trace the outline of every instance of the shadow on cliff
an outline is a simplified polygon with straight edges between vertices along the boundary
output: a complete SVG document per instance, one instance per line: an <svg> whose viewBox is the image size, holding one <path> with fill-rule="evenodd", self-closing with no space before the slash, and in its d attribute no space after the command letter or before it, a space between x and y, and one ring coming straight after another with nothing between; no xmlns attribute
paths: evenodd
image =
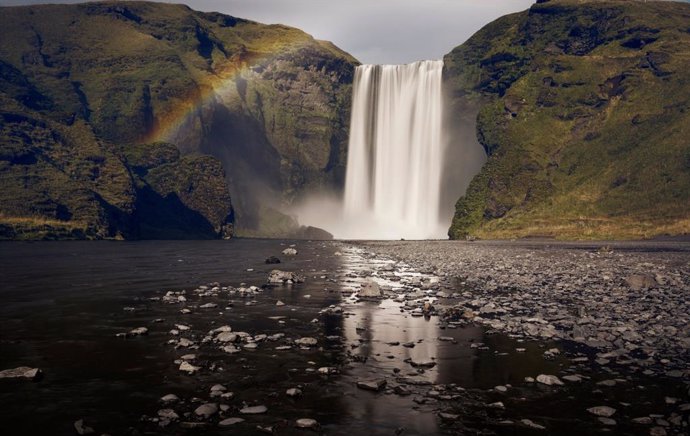
<svg viewBox="0 0 690 436"><path fill-rule="evenodd" d="M139 190L132 219L138 226L134 229L136 238L143 239L217 239L218 235L213 226L204 216L183 204L177 194L170 194L162 196L149 187L149 185Z"/></svg>
<svg viewBox="0 0 690 436"><path fill-rule="evenodd" d="M216 105L209 131L202 145L202 151L220 160L224 167L234 207L237 212L236 223L240 229L258 229L261 223L261 211L267 205L279 208L280 200L283 185L280 172L281 158L264 133L264 128L257 120L243 113L236 113L221 105Z"/></svg>

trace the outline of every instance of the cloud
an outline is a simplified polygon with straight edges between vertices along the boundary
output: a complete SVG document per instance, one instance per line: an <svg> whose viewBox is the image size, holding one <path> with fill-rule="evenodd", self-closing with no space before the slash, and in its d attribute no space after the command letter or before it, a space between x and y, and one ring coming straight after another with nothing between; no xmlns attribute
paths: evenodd
<svg viewBox="0 0 690 436"><path fill-rule="evenodd" d="M297 27L318 38L331 41L364 63L406 63L424 59L438 59L465 40L484 25L505 14L527 9L534 0L348 0L344 1L322 0L191 0L184 2L194 9L205 11L216 11L265 23L279 23ZM0 0L0 5L32 4L42 2L33 0ZM75 0L62 1L75 4Z"/></svg>

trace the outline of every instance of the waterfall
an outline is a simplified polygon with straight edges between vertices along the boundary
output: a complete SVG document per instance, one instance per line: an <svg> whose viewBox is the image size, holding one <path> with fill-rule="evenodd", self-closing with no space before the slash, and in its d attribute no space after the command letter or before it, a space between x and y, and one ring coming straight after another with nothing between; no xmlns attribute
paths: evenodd
<svg viewBox="0 0 690 436"><path fill-rule="evenodd" d="M441 221L439 205L443 165L441 77L443 61L422 61L406 65L363 65L356 68L355 73L344 201L345 219L351 223L343 234L336 234L337 237L363 239L417 239L446 238L447 224Z"/></svg>

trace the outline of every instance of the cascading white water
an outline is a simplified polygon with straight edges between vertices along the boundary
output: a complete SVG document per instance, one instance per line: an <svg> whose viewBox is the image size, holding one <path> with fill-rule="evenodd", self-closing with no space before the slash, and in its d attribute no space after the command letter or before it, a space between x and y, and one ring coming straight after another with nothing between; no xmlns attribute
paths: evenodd
<svg viewBox="0 0 690 436"><path fill-rule="evenodd" d="M365 239L419 239L446 238L447 224L442 223L439 206L444 151L442 141L442 97L441 88L443 61L423 61L405 65L363 65L356 68L353 89L353 98L344 202L345 220L351 224L335 237Z"/></svg>

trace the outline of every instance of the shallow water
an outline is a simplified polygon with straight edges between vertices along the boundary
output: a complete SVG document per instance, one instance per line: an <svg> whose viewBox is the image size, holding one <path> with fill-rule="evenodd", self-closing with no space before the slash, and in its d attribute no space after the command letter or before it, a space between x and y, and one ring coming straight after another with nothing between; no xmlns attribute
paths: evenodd
<svg viewBox="0 0 690 436"><path fill-rule="evenodd" d="M142 415L155 416L161 396L173 392L185 401L177 411L194 410L191 398L208 399L209 387L219 382L235 393L228 416L243 404L265 404L270 410L264 415L244 417L247 421L228 430L210 426L203 433L256 432L256 425L274 426L283 434L297 431L289 426L296 418L315 418L328 434L390 434L403 427L406 434L432 434L447 431L434 412L444 408L434 401L423 404L413 402L419 392L404 396L358 390L356 380L385 378L394 386L396 373L419 383L418 391L430 389L424 383L453 384L483 392L497 385L520 385L525 376L557 372L564 364L564 359L546 360L541 355L550 344L517 341L500 334L489 334L481 327L441 328L436 318L413 317L395 301L358 302L348 297L363 278L381 265L381 261L364 258L357 251L333 243L297 242L299 253L295 258L280 255L290 241L239 239L228 241L55 242L0 244L0 370L22 365L42 368L45 375L39 383L0 380L0 418L10 434L74 434L73 423L82 417L99 432L126 434L138 431L182 435L191 432L174 424L164 429L140 420ZM310 336L318 338L320 349L276 351L277 343L261 343L258 349L229 355L213 348L190 351L165 345L175 322L191 325L191 337L198 340L209 330L224 324L251 334L284 332L290 337ZM276 267L305 274L306 283L292 287L268 288L254 299L222 296L187 302L194 314L181 315L178 306L148 300L170 290L190 290L213 281L232 286L264 284L269 271ZM593 426L581 413L591 394L583 388L574 388L575 398L554 397L547 392L524 392L529 401L515 400L512 407L527 416L537 416L562 432L573 434ZM216 371L204 370L192 377L180 372L173 360L193 351L201 363L216 364ZM114 335L141 326L150 328L147 336L121 340ZM404 360L434 358L437 366L420 372ZM318 316L321 308L342 303L345 316ZM325 366L341 367L341 374L325 377L314 370ZM285 390L299 385L305 394L299 399L286 398ZM263 260L274 254L282 259L281 265L266 265ZM216 309L199 309L194 306L206 302L218 302ZM486 401L514 401L489 392ZM650 401L664 395L651 388L646 391ZM489 426L500 417L491 415L478 428ZM515 427L496 427L493 431L515 433ZM404 269L398 274L403 277L418 274ZM413 349L401 344L414 341ZM630 394L621 389L621 399ZM516 346L527 350L516 354ZM340 249L344 256L333 256ZM286 306L275 306L278 299Z"/></svg>

